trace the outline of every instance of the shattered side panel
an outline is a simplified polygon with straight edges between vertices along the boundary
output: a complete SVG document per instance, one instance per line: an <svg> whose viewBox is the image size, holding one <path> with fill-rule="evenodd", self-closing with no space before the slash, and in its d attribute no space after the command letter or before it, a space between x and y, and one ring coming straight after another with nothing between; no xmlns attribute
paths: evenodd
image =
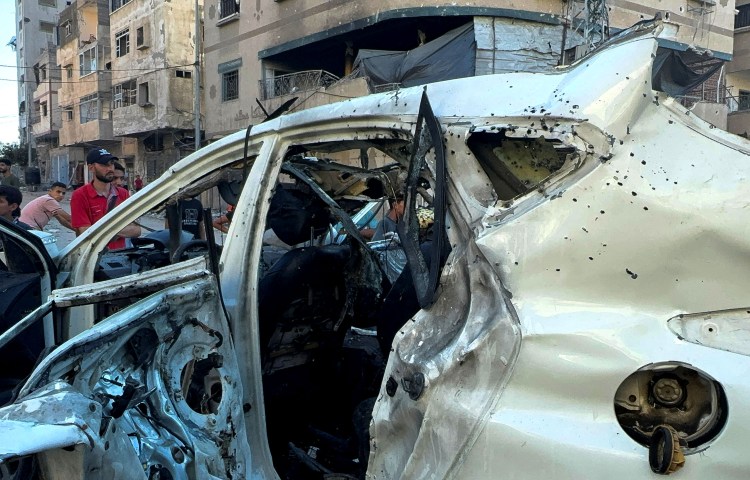
<svg viewBox="0 0 750 480"><path fill-rule="evenodd" d="M643 478L650 475L647 450L629 439L618 424L613 407L613 396L620 382L641 366L678 359L710 375L727 390L730 420L720 435L699 455L687 455L680 478L743 478L750 466L742 450L748 422L750 388L743 373L750 369L750 357L687 343L667 327L670 320L683 314L747 308L749 287L750 221L745 181L750 174L747 142L717 131L668 99L650 104L631 125L629 135L615 138L611 157L557 198L523 214L487 228L477 243L512 294L524 338L513 377L474 447L459 471L458 478L479 478L498 471L513 472L513 478L536 478L547 475L557 478ZM740 351L733 340L718 341L718 348ZM592 450L600 460L589 462Z"/></svg>
<svg viewBox="0 0 750 480"><path fill-rule="evenodd" d="M459 195L463 191L481 192L482 173L470 179L451 174L451 242L454 249L441 279L441 295L434 306L417 314L395 339L383 385L373 414L371 456L368 478L655 478L649 467L648 450L627 436L615 417L614 400L619 384L644 365L679 360L711 376L726 389L731 419L716 438L702 447L701 455L688 455L681 478L743 478L750 469L750 460L741 450L750 420L750 391L743 373L750 369L750 358L685 342L670 330L667 322L680 314L748 308L750 241L750 218L745 182L750 173L748 142L717 131L650 88L650 73L655 41L643 38L624 41L580 62L559 77L547 76L542 80L521 74L496 78L497 90L510 93L482 128L493 124L519 124L532 137L546 134L533 131L550 117L577 122L574 142L583 159L582 167L511 202L489 205L481 222L474 217L487 197L476 203ZM477 164L465 159L472 154L448 140L449 172L468 171ZM429 99L449 130L454 98L432 93Z"/></svg>
<svg viewBox="0 0 750 480"><path fill-rule="evenodd" d="M390 384L377 400L373 414L371 452L368 478L443 478L450 475L465 449L472 444L479 428L506 381L520 342L520 335L513 310L496 275L484 261L473 242L456 241L441 280L442 294L429 311L421 311L397 336L384 378Z"/></svg>
<svg viewBox="0 0 750 480"><path fill-rule="evenodd" d="M123 310L64 344L43 360L23 389L21 403L0 410L0 418L23 422L48 422L55 435L53 444L35 446L34 451L80 444L85 445L76 478L152 478L156 475L176 479L199 478L242 478L251 459L244 431L241 384L231 338L212 276L167 288ZM37 457L41 468L52 468L60 459L53 449L49 455ZM71 425L62 430L54 426L69 423L62 418L70 418ZM6 449L2 457L31 452L14 452ZM63 393L58 392L63 382L69 383Z"/></svg>

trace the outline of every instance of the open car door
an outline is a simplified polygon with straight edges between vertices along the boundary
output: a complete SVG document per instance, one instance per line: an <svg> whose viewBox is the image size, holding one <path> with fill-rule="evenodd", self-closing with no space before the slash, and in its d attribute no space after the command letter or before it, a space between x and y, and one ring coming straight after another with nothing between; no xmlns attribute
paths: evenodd
<svg viewBox="0 0 750 480"><path fill-rule="evenodd" d="M33 316L33 322L20 322L30 313L36 310L47 298L55 285L56 267L39 238L14 224L0 219L0 299L0 406L8 404L13 398L22 381L30 374L37 360L46 348L52 346L55 341L53 318L51 314Z"/></svg>

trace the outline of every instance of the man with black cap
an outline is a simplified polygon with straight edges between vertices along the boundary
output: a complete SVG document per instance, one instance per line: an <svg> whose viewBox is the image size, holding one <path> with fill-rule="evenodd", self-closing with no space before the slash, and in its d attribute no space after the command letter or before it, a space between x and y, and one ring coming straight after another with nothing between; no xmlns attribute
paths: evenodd
<svg viewBox="0 0 750 480"><path fill-rule="evenodd" d="M16 188L20 188L20 181L16 176L11 173L11 161L6 158L0 158L0 185L4 185L11 186Z"/></svg>
<svg viewBox="0 0 750 480"><path fill-rule="evenodd" d="M86 161L92 180L73 192L71 199L71 223L77 235L80 235L106 214L129 197L129 193L123 188L118 187L112 183L115 177L114 162L118 159L104 148L89 151ZM124 228L108 245L109 250L125 248L125 238L138 237L141 232L140 226L134 223Z"/></svg>

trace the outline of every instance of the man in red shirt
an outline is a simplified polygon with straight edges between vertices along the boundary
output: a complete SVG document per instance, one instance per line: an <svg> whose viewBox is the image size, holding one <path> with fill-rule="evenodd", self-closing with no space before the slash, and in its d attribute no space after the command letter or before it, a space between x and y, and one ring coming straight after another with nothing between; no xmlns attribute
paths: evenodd
<svg viewBox="0 0 750 480"><path fill-rule="evenodd" d="M114 163L117 158L104 149L94 149L88 153L86 162L92 179L89 183L75 190L71 198L71 223L77 235L80 235L106 214L130 196L126 189L115 186L112 182L115 176ZM140 226L134 223L124 228L108 245L109 250L125 248L125 238L138 237L141 232Z"/></svg>

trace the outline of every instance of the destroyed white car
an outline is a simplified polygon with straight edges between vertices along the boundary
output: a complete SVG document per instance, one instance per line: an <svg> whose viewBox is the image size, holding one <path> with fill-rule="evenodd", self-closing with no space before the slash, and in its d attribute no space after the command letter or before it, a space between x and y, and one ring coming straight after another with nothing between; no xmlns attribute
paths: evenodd
<svg viewBox="0 0 750 480"><path fill-rule="evenodd" d="M7 313L2 338L7 407L0 409L0 474L1 478L112 479L366 478L370 479L495 478L653 478L678 470L682 479L745 479L750 467L744 448L750 426L750 276L749 142L708 125L652 86L652 61L660 25L627 33L570 67L547 74L519 73L460 79L354 99L282 116L220 140L184 159L51 259L41 244L8 224L1 225L6 264L3 299ZM102 253L113 234L146 212L166 210L169 218L178 199L217 191L237 208L222 246L212 240L181 243L177 225L164 241L139 240L132 249ZM363 206L395 195L398 189L405 191L406 209L393 240L406 260L394 276L385 275L389 256L368 243L352 219ZM23 380L6 349L19 347L17 332L37 342L24 358ZM420 229L417 207L434 211L433 225Z"/></svg>

